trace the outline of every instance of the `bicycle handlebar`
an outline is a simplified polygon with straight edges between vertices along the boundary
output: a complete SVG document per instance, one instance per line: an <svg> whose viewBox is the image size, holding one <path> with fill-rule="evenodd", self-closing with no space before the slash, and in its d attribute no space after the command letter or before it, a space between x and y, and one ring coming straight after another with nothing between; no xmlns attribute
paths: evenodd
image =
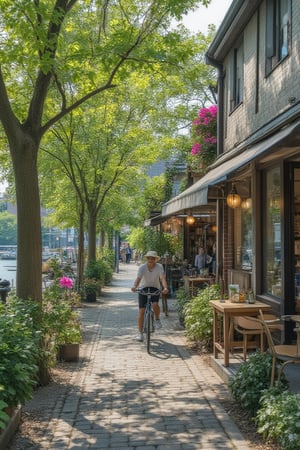
<svg viewBox="0 0 300 450"><path fill-rule="evenodd" d="M161 295L159 294L163 291L161 289L157 289L157 290L152 292L148 291L150 289L147 287L143 287L145 288L138 288L137 287L136 292L140 293L140 294L145 296L149 295L154 296Z"/></svg>

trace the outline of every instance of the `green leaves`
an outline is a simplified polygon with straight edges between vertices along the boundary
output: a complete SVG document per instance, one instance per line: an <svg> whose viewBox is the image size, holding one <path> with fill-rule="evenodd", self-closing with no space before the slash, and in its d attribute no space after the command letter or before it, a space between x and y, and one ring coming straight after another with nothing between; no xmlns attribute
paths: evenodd
<svg viewBox="0 0 300 450"><path fill-rule="evenodd" d="M209 305L209 301L220 297L220 285L212 285L200 290L199 291L197 296L193 297L192 301L187 303L184 309L184 322L186 330L186 334L189 339L197 341L205 347L211 348L212 344L213 328L213 312L211 306Z"/></svg>
<svg viewBox="0 0 300 450"><path fill-rule="evenodd" d="M288 391L279 391L277 387L266 391L262 396L260 402L260 407L257 414L256 419L258 426L258 433L263 434L264 439L272 439L279 443L284 450L294 450L300 448L300 394L293 394Z"/></svg>
<svg viewBox="0 0 300 450"><path fill-rule="evenodd" d="M245 409L253 416L258 411L260 399L264 391L269 388L270 382L272 362L272 358L270 354L257 351L251 355L247 361L241 365L234 376L229 383L229 387L234 397L241 405ZM283 377L281 385L283 390L286 384L286 383Z"/></svg>
<svg viewBox="0 0 300 450"><path fill-rule="evenodd" d="M4 410L7 408L8 404L1 400L0 401L0 430L1 430L5 429L7 422L8 424L9 418L9 417ZM1 394L1 390L3 390L3 386L0 386L0 396Z"/></svg>
<svg viewBox="0 0 300 450"><path fill-rule="evenodd" d="M32 397L33 389L36 384L37 369L37 364L39 356L39 351L38 344L40 335L34 327L32 318L37 312L37 305L29 301L25 303L17 299L10 299L7 303L6 308L1 310L0 315L0 386L4 386L0 393L0 400L4 401L9 405L17 406L19 403L23 403Z"/></svg>

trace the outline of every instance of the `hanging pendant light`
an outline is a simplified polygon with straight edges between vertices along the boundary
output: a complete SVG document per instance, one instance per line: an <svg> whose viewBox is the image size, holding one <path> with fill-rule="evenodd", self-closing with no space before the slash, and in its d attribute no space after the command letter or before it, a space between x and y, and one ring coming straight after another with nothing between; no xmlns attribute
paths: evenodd
<svg viewBox="0 0 300 450"><path fill-rule="evenodd" d="M228 194L227 199L227 205L231 208L238 208L241 204L241 198L237 191L234 183L233 182L231 192Z"/></svg>
<svg viewBox="0 0 300 450"><path fill-rule="evenodd" d="M241 202L241 208L244 209L248 210L252 208L252 200L250 197L245 199Z"/></svg>
<svg viewBox="0 0 300 450"><path fill-rule="evenodd" d="M192 214L191 212L187 215L186 219L186 223L189 225L193 225L195 222L195 218Z"/></svg>

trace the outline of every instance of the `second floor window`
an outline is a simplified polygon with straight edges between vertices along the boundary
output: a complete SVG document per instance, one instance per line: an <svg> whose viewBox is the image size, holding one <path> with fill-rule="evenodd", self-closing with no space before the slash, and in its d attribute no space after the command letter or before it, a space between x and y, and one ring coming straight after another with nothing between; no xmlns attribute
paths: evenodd
<svg viewBox="0 0 300 450"><path fill-rule="evenodd" d="M243 44L241 43L233 49L232 54L231 66L230 89L230 110L232 110L242 102L243 96L243 66L244 62L243 51Z"/></svg>
<svg viewBox="0 0 300 450"><path fill-rule="evenodd" d="M291 17L291 0L267 0L266 23L266 74L270 73L275 66L284 58L288 55L289 51L290 39Z"/></svg>

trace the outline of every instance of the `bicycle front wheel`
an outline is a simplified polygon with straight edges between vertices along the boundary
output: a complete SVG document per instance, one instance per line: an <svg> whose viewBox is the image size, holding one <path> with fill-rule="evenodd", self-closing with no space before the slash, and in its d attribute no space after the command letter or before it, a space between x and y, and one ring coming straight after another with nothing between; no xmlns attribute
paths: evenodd
<svg viewBox="0 0 300 450"><path fill-rule="evenodd" d="M151 320L151 313L148 312L147 317L147 322L146 320L147 326L146 335L147 351L150 355L150 348L151 330L151 325L152 327Z"/></svg>

